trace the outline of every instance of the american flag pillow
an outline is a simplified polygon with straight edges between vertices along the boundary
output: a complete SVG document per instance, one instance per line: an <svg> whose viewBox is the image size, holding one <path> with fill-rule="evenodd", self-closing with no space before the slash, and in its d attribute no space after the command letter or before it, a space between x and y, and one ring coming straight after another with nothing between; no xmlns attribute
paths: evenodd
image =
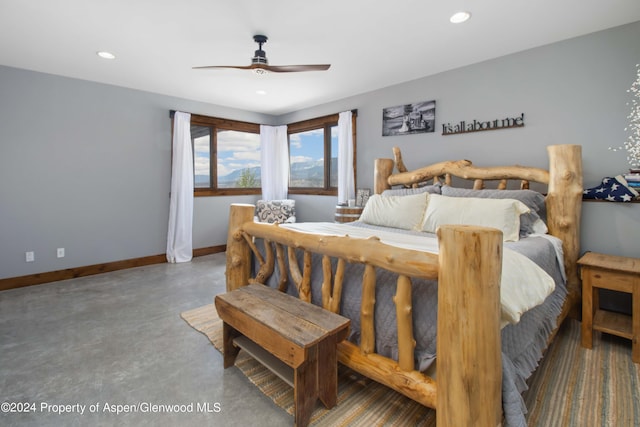
<svg viewBox="0 0 640 427"><path fill-rule="evenodd" d="M620 175L613 178L609 177L604 177L600 185L583 191L583 199L588 199L605 200L615 202L628 202L639 196L638 192L632 188L629 187L627 181Z"/></svg>

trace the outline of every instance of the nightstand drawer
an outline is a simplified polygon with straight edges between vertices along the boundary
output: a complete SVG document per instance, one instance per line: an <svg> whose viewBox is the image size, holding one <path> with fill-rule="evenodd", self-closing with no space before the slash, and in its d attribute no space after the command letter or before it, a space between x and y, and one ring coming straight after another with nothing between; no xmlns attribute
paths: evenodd
<svg viewBox="0 0 640 427"><path fill-rule="evenodd" d="M639 279L637 275L629 273L606 270L596 267L595 268L583 266L581 275L583 281L589 281L592 287L600 288L630 293L633 291L633 286Z"/></svg>

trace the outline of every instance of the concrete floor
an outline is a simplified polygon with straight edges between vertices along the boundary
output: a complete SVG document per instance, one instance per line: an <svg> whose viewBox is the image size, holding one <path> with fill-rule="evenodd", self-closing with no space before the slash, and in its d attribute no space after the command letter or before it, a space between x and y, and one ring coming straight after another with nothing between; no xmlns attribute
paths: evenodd
<svg viewBox="0 0 640 427"><path fill-rule="evenodd" d="M221 356L204 335L191 328L178 316L183 311L211 303L214 295L224 291L225 253L196 258L187 264L161 264L0 292L0 401L10 405L3 404L0 419L1 426L237 426L293 426L293 418L260 393L236 367L223 370ZM154 413L152 405L185 405L180 413ZM126 405L139 405L144 412L118 414L112 411L127 410ZM84 414L77 413L84 405ZM62 410L75 412L58 414Z"/></svg>

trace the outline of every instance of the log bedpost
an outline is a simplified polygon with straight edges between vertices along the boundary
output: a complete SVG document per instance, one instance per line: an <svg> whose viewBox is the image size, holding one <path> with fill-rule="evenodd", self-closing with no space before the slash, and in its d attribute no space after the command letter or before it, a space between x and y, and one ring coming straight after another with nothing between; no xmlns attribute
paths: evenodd
<svg viewBox="0 0 640 427"><path fill-rule="evenodd" d="M438 279L437 360L437 389L436 422L438 426L469 426L494 427L501 424L502 414L502 376L500 330L500 288L502 257L502 234L499 230L485 227L444 225L438 229L440 274Z"/></svg>
<svg viewBox="0 0 640 427"><path fill-rule="evenodd" d="M226 259L226 289L228 292L240 287L248 285L250 274L251 250L249 246L242 235L242 225L247 222L253 221L255 206L247 204L231 204L229 218L228 236L226 250L227 254Z"/></svg>
<svg viewBox="0 0 640 427"><path fill-rule="evenodd" d="M563 243L563 254L567 278L568 298L579 303L581 293L577 265L580 248L580 228L583 188L582 157L580 145L555 145L547 147L549 158L549 169L550 173L546 203L549 233L561 239ZM564 306L571 306L578 310L578 305L572 303ZM572 316L577 317L579 312L577 310Z"/></svg>
<svg viewBox="0 0 640 427"><path fill-rule="evenodd" d="M391 188L390 184L388 183L388 179L391 175L393 171L394 165L394 161L391 159L376 159L374 166L374 194L381 194L385 190Z"/></svg>

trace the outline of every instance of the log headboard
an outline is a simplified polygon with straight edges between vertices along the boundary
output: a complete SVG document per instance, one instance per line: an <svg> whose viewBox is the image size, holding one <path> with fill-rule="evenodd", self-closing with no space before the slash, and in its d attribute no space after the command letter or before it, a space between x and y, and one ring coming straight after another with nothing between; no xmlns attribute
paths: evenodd
<svg viewBox="0 0 640 427"><path fill-rule="evenodd" d="M578 276L577 264L580 248L580 228L583 185L581 145L553 145L547 147L549 162L548 169L523 166L477 167L470 160L447 161L434 164L408 172L398 148L394 148L394 159L376 159L374 174L374 193L379 194L395 185L414 187L421 183L440 182L451 186L453 177L465 180L473 180L473 189L483 189L486 181L498 181L497 189L506 189L509 181L515 180L520 181L520 188L528 189L531 181L547 186L547 192L545 200L547 212L547 225L550 233L563 241L563 253L569 293L563 316L580 301L580 286ZM394 165L399 170L394 174Z"/></svg>

